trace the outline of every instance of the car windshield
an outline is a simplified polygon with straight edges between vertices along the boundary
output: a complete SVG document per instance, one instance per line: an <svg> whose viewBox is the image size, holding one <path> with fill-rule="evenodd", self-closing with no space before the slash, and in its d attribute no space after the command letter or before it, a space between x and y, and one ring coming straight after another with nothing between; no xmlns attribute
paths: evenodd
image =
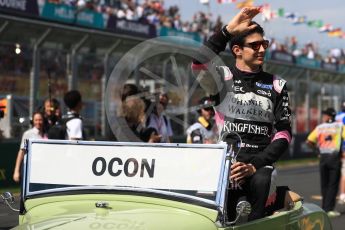
<svg viewBox="0 0 345 230"><path fill-rule="evenodd" d="M127 143L74 141L30 140L27 146L28 153L25 165L26 170L25 195L29 196L49 194L56 192L70 192L97 191L101 190L105 192L133 192L147 194L162 195L199 200L217 205L222 201L225 192L227 175L226 150L226 144L211 145Z"/></svg>

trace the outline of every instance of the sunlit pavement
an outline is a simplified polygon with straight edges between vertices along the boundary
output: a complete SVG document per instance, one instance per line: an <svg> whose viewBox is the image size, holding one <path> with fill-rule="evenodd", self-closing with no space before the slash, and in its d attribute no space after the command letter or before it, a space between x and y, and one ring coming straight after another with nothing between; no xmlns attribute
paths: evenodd
<svg viewBox="0 0 345 230"><path fill-rule="evenodd" d="M319 168L317 163L313 165L301 166L289 168L278 168L278 185L289 185L290 189L300 194L304 197L305 202L312 203L321 206L320 184L319 173ZM345 222L345 205L337 203L335 209L341 213L341 216L337 217L331 219L333 230L344 230Z"/></svg>

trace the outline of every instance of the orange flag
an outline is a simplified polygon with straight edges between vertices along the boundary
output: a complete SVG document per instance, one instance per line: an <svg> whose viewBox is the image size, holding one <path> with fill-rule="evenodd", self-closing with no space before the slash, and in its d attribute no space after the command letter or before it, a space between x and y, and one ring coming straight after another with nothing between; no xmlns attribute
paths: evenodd
<svg viewBox="0 0 345 230"><path fill-rule="evenodd" d="M254 0L245 0L245 1L237 3L236 6L236 7L240 9L246 7L250 7L254 5L254 3L253 5Z"/></svg>
<svg viewBox="0 0 345 230"><path fill-rule="evenodd" d="M7 99L5 98L1 99L0 100L0 110L4 111L5 116L7 113Z"/></svg>
<svg viewBox="0 0 345 230"><path fill-rule="evenodd" d="M342 31L341 28L337 28L328 32L328 36L333 37L338 37L342 35Z"/></svg>

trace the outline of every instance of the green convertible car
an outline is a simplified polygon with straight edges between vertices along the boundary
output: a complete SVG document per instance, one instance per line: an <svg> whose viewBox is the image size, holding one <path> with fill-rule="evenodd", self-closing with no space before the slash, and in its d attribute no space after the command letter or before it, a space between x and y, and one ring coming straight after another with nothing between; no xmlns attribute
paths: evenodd
<svg viewBox="0 0 345 230"><path fill-rule="evenodd" d="M300 199L296 201L288 208L281 209L269 216L255 221L247 222L246 218L252 209L247 201L240 201L237 206L238 217L233 221L227 220L226 213L227 194L229 167L230 163L226 144L217 144L209 145L126 143L74 141L40 140L28 140L27 145L27 153L24 160L24 173L19 214L19 226L13 229L102 229L141 230L165 230L194 229L198 230L237 229L245 230L254 229L331 229L331 223L325 212L316 205L303 203ZM10 206L13 199L10 193L5 193L0 197Z"/></svg>

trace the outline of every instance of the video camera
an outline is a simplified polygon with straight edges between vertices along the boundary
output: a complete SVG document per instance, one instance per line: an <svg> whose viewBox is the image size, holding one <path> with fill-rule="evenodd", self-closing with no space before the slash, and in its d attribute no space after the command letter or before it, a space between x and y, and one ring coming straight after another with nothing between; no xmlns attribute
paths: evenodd
<svg viewBox="0 0 345 230"><path fill-rule="evenodd" d="M5 114L4 109L7 107L5 106L0 106L0 119L2 119L3 118Z"/></svg>

